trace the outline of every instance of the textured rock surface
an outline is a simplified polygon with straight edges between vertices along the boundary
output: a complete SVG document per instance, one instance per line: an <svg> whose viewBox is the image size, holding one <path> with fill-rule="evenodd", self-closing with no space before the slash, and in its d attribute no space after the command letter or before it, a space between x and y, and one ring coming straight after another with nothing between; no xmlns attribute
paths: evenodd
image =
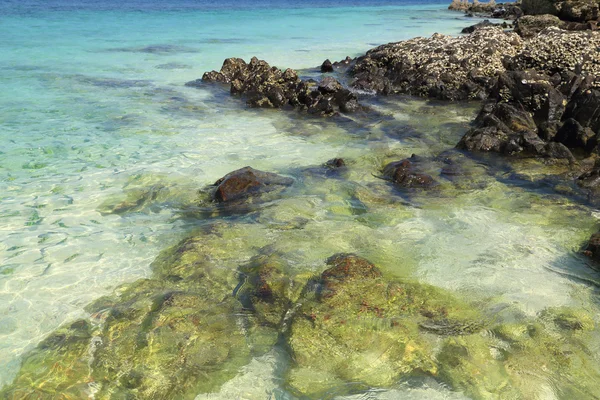
<svg viewBox="0 0 600 400"><path fill-rule="evenodd" d="M418 163L418 158L414 155L410 158L390 163L385 166L383 170L383 177L390 180L398 187L403 188L427 188L435 185L435 181L432 177L417 170L415 164Z"/></svg>
<svg viewBox="0 0 600 400"><path fill-rule="evenodd" d="M508 69L517 70L533 69L539 73L545 73L549 75L568 72L587 75L600 76L600 53L597 49L600 45L600 32L584 31L580 32L566 31L553 26L542 31L537 35L525 42L522 50L512 60L507 62Z"/></svg>
<svg viewBox="0 0 600 400"><path fill-rule="evenodd" d="M515 56L522 48L521 38L515 33L507 33L496 27L478 29L468 36L454 37L436 34L429 38L417 38L402 42L386 44L371 50L364 56L358 58L355 65L350 72L353 76L352 86L364 90L370 90L385 94L400 93L449 100L482 99L486 97L498 74L504 71L502 60L505 56Z"/></svg>
<svg viewBox="0 0 600 400"><path fill-rule="evenodd" d="M258 196L264 193L280 190L292 184L294 179L285 177L273 173L256 170L250 167L245 167L232 172L219 179L214 185L216 188L213 196L216 201L223 203L240 201L252 197Z"/></svg>
<svg viewBox="0 0 600 400"><path fill-rule="evenodd" d="M220 71L213 71L205 73L201 80L188 82L187 86L198 86L205 82L218 82L230 85L231 94L244 96L251 107L273 108L292 107L313 114L330 116L339 112L348 113L354 112L360 108L357 97L333 78L327 77L319 86L307 81L302 81L294 70L290 69L283 71L275 67L271 67L266 61L254 58L248 63L238 58L232 58L226 59ZM333 86L332 81L336 82L335 90L322 90ZM325 65L328 70L334 67Z"/></svg>
<svg viewBox="0 0 600 400"><path fill-rule="evenodd" d="M516 20L514 30L522 37L532 37L546 28L551 27L560 27L562 24L561 20L556 16L548 14L541 15L529 15L523 16Z"/></svg>
<svg viewBox="0 0 600 400"><path fill-rule="evenodd" d="M348 381L357 388L389 386L402 377L417 375L436 375L438 370L433 352L435 339L421 334L424 330L439 335L462 335L479 331L482 327L477 312L438 289L425 285L386 280L375 266L363 258L348 254L338 254L327 260L328 267L315 283L314 290L305 292L288 334L288 342L296 364L289 373L287 379L292 389L306 395L317 397L336 387L348 387Z"/></svg>
<svg viewBox="0 0 600 400"><path fill-rule="evenodd" d="M25 358L20 372L13 384L3 389L0 397L10 399L83 399L92 396L97 399L131 398L158 399L192 399L199 393L212 390L237 374L240 367L248 363L251 357L271 348L277 337L277 332L256 323L252 316L243 312L239 303L232 295L236 280L236 272L209 264L211 253L207 237L188 238L176 246L163 252L153 264L155 277L126 285L119 289L120 294L99 299L86 308L94 317L93 322L78 321L52 334Z"/></svg>

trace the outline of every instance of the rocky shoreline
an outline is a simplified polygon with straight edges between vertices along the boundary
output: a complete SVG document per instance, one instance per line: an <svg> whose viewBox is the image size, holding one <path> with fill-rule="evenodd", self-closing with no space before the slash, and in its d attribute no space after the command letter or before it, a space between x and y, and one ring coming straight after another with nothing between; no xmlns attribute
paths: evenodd
<svg viewBox="0 0 600 400"><path fill-rule="evenodd" d="M114 296L103 297L86 308L92 317L72 323L53 333L26 356L16 380L0 392L4 399L103 398L190 399L219 387L253 359L277 347L295 361L280 375L286 389L299 397L324 398L335 388L352 395L373 387L388 388L403 379L430 379L474 398L534 398L549 377L564 398L591 398L596 395L599 372L585 367L593 362L592 350L581 343L594 328L593 317L578 309L548 307L535 318L509 308L503 311L479 306L439 288L390 276L367 259L354 254L332 254L310 274L298 272L250 222L217 222L163 251L152 265L152 277L122 286ZM440 174L458 181L461 173L458 155L478 156L493 153L512 159L532 158L564 166L568 174L559 178L579 186L592 204L600 203L600 32L594 31L599 11L586 1L552 3L551 13L542 15L527 2L505 5L453 2L452 9L515 19L515 32L496 26L481 26L462 37L438 35L382 45L357 58L322 64L322 80L302 79L294 69L281 70L260 59L228 58L219 71L208 72L187 86L220 85L252 107L282 109L326 118L368 110L360 96L404 94L446 101L482 101L481 111L456 147L429 160L418 155L385 164L379 171L371 171L399 190L434 193L439 183L421 168L428 163L443 165ZM285 196L298 182L290 177L246 167L229 173L201 192L207 195L199 202L217 212L248 214L252 204L265 204ZM336 158L304 173L342 180L346 161ZM231 237L252 237L260 242L248 245L254 256L242 264L231 251ZM584 254L600 261L600 233L593 236ZM497 316L504 311L509 322L498 322ZM291 229L302 228L302 221L295 221ZM354 193L352 201L360 201L362 195Z"/></svg>
<svg viewBox="0 0 600 400"><path fill-rule="evenodd" d="M457 144L457 148L473 153L492 152L512 157L536 157L551 163L564 163L570 166L569 178L576 184L592 204L600 204L600 180L592 179L600 173L600 80L600 33L595 29L599 19L598 4L593 0L574 1L526 0L516 3L470 3L461 0L452 2L450 9L482 16L514 20L514 32L493 24L484 24L474 27L471 33L458 37L435 34L429 38L419 38L383 45L368 51L365 55L336 62L325 61L321 67L323 73L333 72L347 87L333 77L325 76L321 82L300 80L295 71L272 68L265 62L254 59L248 64L238 59L227 59L220 72L212 71L190 85L218 82L230 84L230 93L244 96L251 107L293 108L317 115L329 116L355 112L365 108L359 105L360 92L384 95L402 94L451 101L478 100L485 102L471 128Z"/></svg>

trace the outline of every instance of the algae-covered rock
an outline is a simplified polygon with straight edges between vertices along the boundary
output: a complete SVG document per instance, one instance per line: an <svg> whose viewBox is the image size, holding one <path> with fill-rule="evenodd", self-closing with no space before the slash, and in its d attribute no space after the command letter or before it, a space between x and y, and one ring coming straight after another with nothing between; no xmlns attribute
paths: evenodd
<svg viewBox="0 0 600 400"><path fill-rule="evenodd" d="M481 329L481 319L478 312L441 290L427 285L386 280L375 266L366 260L355 255L341 254L331 257L327 262L329 266L313 284L308 286L288 332L288 344L295 362L287 377L289 386L295 391L311 396L320 396L333 387L345 386L344 382L352 382L354 388L390 386L401 378L413 375L438 375L438 369L434 349L437 335L450 334L456 335L476 332ZM428 336L425 332L435 333ZM447 332L442 327L449 327Z"/></svg>
<svg viewBox="0 0 600 400"><path fill-rule="evenodd" d="M290 276L290 272L285 262L275 254L259 255L255 257L247 264L240 267L240 281L234 292L234 294L246 309L254 311L263 321L271 326L279 327L285 314L292 304L298 297L299 293L302 289L303 284L295 284Z"/></svg>
<svg viewBox="0 0 600 400"><path fill-rule="evenodd" d="M154 265L155 277L134 282L118 289L118 295L99 299L86 308L92 314L94 324L82 321L56 332L43 342L27 357L15 381L0 394L12 399L49 399L62 398L83 399L93 395L95 399L192 399L199 393L211 391L236 375L241 367L247 364L253 356L260 355L272 348L277 338L277 330L258 323L252 315L244 311L233 293L237 278L237 271L207 261L201 237L192 237L163 252ZM211 236L207 235L207 242L211 244Z"/></svg>
<svg viewBox="0 0 600 400"><path fill-rule="evenodd" d="M450 337L445 340L438 356L440 368L440 377L456 390L461 390L476 399L489 399L542 398L548 393L554 393L554 398L566 398L590 399L597 398L597 388L600 383L600 370L594 360L594 355L580 340L583 333L591 330L595 326L591 317L584 312L563 307L546 310L540 314L539 320L525 319L515 322L496 325L485 334L471 335L459 337Z"/></svg>
<svg viewBox="0 0 600 400"><path fill-rule="evenodd" d="M50 400L84 399L88 397L90 385L89 351L92 337L90 324L84 320L79 320L65 327L59 329L46 338L32 351L24 359L19 374L13 384L0 391L0 398L10 400L25 400L29 399Z"/></svg>

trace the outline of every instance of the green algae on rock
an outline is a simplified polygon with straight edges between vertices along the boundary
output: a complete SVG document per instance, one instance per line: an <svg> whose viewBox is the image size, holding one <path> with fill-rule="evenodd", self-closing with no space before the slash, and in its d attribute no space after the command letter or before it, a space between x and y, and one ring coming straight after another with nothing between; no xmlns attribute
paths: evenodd
<svg viewBox="0 0 600 400"><path fill-rule="evenodd" d="M526 318L521 321L496 325L484 334L458 337L450 337L445 340L438 356L440 363L440 377L456 390L461 390L476 399L487 399L538 398L545 393L554 393L552 398L597 398L597 388L600 383L600 371L594 361L594 354L583 343L582 338L594 328L593 318L584 311L563 307L547 309L540 313L538 321Z"/></svg>
<svg viewBox="0 0 600 400"><path fill-rule="evenodd" d="M213 390L236 375L240 367L247 364L253 356L260 355L272 348L277 338L276 330L258 324L253 316L242 310L240 304L232 295L235 285L236 271L207 263L201 247L196 246L193 238L184 240L180 245L167 249L154 265L156 278L140 280L120 288L117 296L101 298L86 308L92 313L94 325L82 320L58 331L43 342L26 358L15 382L0 393L10 399L94 398L99 399L117 398L192 399L199 393Z"/></svg>
<svg viewBox="0 0 600 400"><path fill-rule="evenodd" d="M387 281L373 264L355 255L341 254L331 257L328 261L329 267L313 285L314 290L306 290L287 335L287 341L295 363L287 375L288 384L292 390L311 396L321 396L333 387L344 386L344 382L352 382L357 385L354 389L362 387L389 387L403 377L424 375L437 376L438 367L435 357L435 349L438 336L423 334L432 331L429 326L451 326L450 334L466 334L480 331L482 318L476 310L461 302L442 290L423 284ZM433 333L446 334L441 330Z"/></svg>

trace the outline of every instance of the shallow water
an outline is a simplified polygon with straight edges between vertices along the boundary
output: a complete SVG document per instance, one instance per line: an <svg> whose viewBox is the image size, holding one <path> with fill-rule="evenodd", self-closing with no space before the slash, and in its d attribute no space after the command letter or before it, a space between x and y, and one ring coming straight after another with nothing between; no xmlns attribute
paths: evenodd
<svg viewBox="0 0 600 400"><path fill-rule="evenodd" d="M43 3L3 2L0 29L0 243L0 385L10 382L17 373L23 354L61 324L87 315L82 307L121 284L151 275L149 265L160 251L202 226L214 223L219 217L190 213L190 205L198 204L198 190L232 170L248 165L294 177L299 182L284 198L263 209L250 225L243 219L236 255L229 260L233 269L267 245L299 268L317 272L327 257L340 251L360 253L392 275L414 278L490 304L508 304L533 317L547 306L575 306L598 316L598 276L578 251L597 225L595 211L566 198L504 179L504 173L495 160L467 160L471 178L456 185L439 175L439 164L432 164L431 172L441 183L441 191L431 194L397 192L377 176L384 164L416 154L430 158L455 146L477 110L477 105L442 105L409 98L363 99L385 115L353 121L313 119L298 114L267 110L250 110L218 87L188 88L183 83L200 77L205 70L218 69L225 57L263 58L280 67L312 69L328 58L335 60L357 55L378 44L439 32L451 34L476 21L444 10L445 4L364 3L291 6L284 1L254 5L222 3L218 8L184 1L166 6L146 2L118 8L114 3ZM280 386L280 371L290 360L275 351L255 360L218 393L198 398L289 398ZM400 387L393 391L368 393L374 398L462 398L441 387ZM335 157L345 157L349 167L344 179L326 179L305 171ZM600 335L597 331L590 348L600 350ZM136 204L136 200L150 193L155 199Z"/></svg>

